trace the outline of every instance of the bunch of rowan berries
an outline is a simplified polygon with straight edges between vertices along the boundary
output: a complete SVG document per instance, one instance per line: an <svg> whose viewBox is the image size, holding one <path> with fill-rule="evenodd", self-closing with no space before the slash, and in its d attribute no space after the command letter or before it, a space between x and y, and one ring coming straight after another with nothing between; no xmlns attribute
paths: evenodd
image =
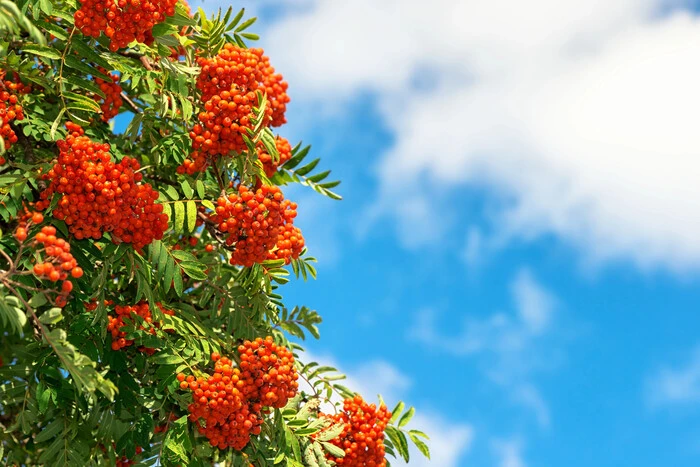
<svg viewBox="0 0 700 467"><path fill-rule="evenodd" d="M254 129L254 118L253 107L257 106L258 99L256 93L252 91L244 91L232 87L230 90L225 90L213 96L204 103L204 111L199 114L198 118L200 123L195 125L190 133L195 160L206 156L227 155L232 152L243 152L247 147L242 137ZM267 106L264 119L269 119L272 110Z"/></svg>
<svg viewBox="0 0 700 467"><path fill-rule="evenodd" d="M199 115L199 123L194 126L190 134L194 151L192 155L193 162L187 165L186 172L201 171L206 167L212 157L227 155L232 152L243 152L247 148L243 136L248 134L254 129L255 119L254 107L258 106L258 93L267 94L268 103L265 107L261 125L266 126L279 126L286 122L284 115L289 98L286 93L287 84L280 75L275 73L262 49L256 48L247 49L231 44L226 44L215 57L199 57L200 73L197 80L197 88L202 92L203 110Z"/></svg>
<svg viewBox="0 0 700 467"><path fill-rule="evenodd" d="M271 126L275 127L279 127L287 122L285 115L286 109L286 105L290 102L290 98L287 93L288 85L281 74L275 73L275 69L270 64L268 56L262 56L258 65L262 73L263 77L261 88L267 96L267 99L272 110L272 115Z"/></svg>
<svg viewBox="0 0 700 467"><path fill-rule="evenodd" d="M341 458L336 458L329 454L328 459L333 461L340 466L354 467L371 466L386 467L384 440L384 431L392 415L383 404L379 408L374 404L368 404L361 396L357 395L353 398L348 398L344 402L342 411L334 415L330 415L321 413L320 416L330 419L334 424L343 423L344 428L341 434L329 442L345 451L345 456Z"/></svg>
<svg viewBox="0 0 700 467"><path fill-rule="evenodd" d="M206 377L186 376L182 374L176 375L182 389L189 389L193 394L193 403L188 406L189 420L197 424L199 432L205 436L213 446L223 449L230 447L240 451L248 444L251 435L260 434L263 414L267 412L266 407L283 407L289 398L294 397L298 387L296 370L292 353L284 347L275 344L271 336L264 339L260 338L253 341L245 341L238 349L240 360L239 367L234 366L234 361L215 352L210 356L215 363L214 373Z"/></svg>
<svg viewBox="0 0 700 467"><path fill-rule="evenodd" d="M292 352L287 347L275 345L273 338L269 336L264 339L258 338L253 341L246 341L237 348L240 360L239 366L243 376L247 381L252 383L253 391L246 395L250 398L260 401L266 407L283 408L287 403L288 399L294 397L298 389L298 375L294 365L294 358Z"/></svg>
<svg viewBox="0 0 700 467"><path fill-rule="evenodd" d="M214 373L206 377L195 378L191 375L178 374L177 379L180 383L180 389L190 389L193 394L193 402L188 406L189 420L196 424L199 432L207 438L213 446L223 449L230 447L240 450L249 442L251 434L256 435L260 433L260 427L262 420L259 414L262 407L259 403L250 404L243 394L249 391L245 388L248 383L241 375L240 369L233 366L233 361L226 357L219 357L218 353L214 353L211 358L215 363ZM204 420L204 425L199 421Z"/></svg>
<svg viewBox="0 0 700 467"><path fill-rule="evenodd" d="M104 80L98 76L93 77L96 83L105 95L105 99L98 95L93 96L99 104L102 111L102 121L107 122L118 114L123 102L121 97L122 87L118 84L119 76L115 73L108 74L107 70L100 68L103 73L107 74L111 77L111 81Z"/></svg>
<svg viewBox="0 0 700 467"><path fill-rule="evenodd" d="M284 259L286 264L290 264L292 259L297 259L301 254L305 245L305 241L299 228L289 223L284 225L278 234L278 238L276 244L276 248L272 250L268 253L268 259L275 260Z"/></svg>
<svg viewBox="0 0 700 467"><path fill-rule="evenodd" d="M273 176L279 166L280 166L292 158L292 149L291 145L287 139L279 136L275 140L276 149L279 155L279 159L275 162L262 143L258 143L257 149L258 157L262 163L264 171L268 178Z"/></svg>
<svg viewBox="0 0 700 467"><path fill-rule="evenodd" d="M268 259L270 250L278 247L278 242L283 239L288 225L292 225L296 213L297 204L285 199L278 186L261 185L255 192L244 185L239 185L238 192L230 194L217 200L216 210L211 219L217 226L220 231L227 234L226 243L234 247L230 262L235 265L250 266L256 263L260 263ZM295 253L290 244L288 248L278 249L278 254L281 258L282 253ZM301 237L301 232L297 229L296 233Z"/></svg>
<svg viewBox="0 0 700 467"><path fill-rule="evenodd" d="M70 132L66 139L57 142L60 153L54 165L42 178L51 182L41 194L41 201L36 204L41 209L47 208L54 193L62 195L52 215L56 218L65 221L71 233L78 239L88 238L99 239L106 232L110 232L113 242L131 243L137 249L141 249L155 239L161 239L168 226L168 217L163 212L163 206L155 203L159 193L146 183L141 183L143 175L138 172L140 165L135 159L126 156L118 163L113 162L109 153L109 144L95 143L83 134L82 128L70 122L66 124Z"/></svg>
<svg viewBox="0 0 700 467"><path fill-rule="evenodd" d="M13 75L13 80L5 80L5 72L0 70L0 138L2 138L6 150L10 148L19 139L10 125L14 121L22 121L24 117L23 109L18 100L18 94L29 92L29 87L24 85L20 82L19 77L15 72ZM6 161L4 158L0 158L0 165L4 165Z"/></svg>
<svg viewBox="0 0 700 467"><path fill-rule="evenodd" d="M40 279L44 279L54 282L62 281L60 294L55 298L55 304L60 307L66 306L68 294L73 290L73 284L68 277L81 278L84 272L78 265L76 260L70 252L70 245L66 240L56 237L56 229L52 226L45 226L34 236L33 243L36 249L35 253L43 257L43 261L37 262L31 271ZM44 220L43 215L37 212L31 213L27 212L15 231L14 236L19 242L27 241L28 231L32 224L38 225Z"/></svg>
<svg viewBox="0 0 700 467"><path fill-rule="evenodd" d="M149 305L147 301L142 301L134 305L119 305L115 306L115 310L116 316L108 315L108 324L107 329L110 333L112 337L111 349L118 350L132 345L134 341L126 339L127 332L125 331L126 325L123 319L128 319L134 321L134 315L138 316L149 325L147 330L150 334L155 335L157 323L153 323L152 315ZM155 349L140 346L139 350L150 355L154 353ZM158 302L157 305L164 314L174 315L174 312L165 308ZM141 330L146 330L145 326L141 325L137 328Z"/></svg>
<svg viewBox="0 0 700 467"><path fill-rule="evenodd" d="M85 35L97 38L103 32L110 40L109 50L115 51L126 46L134 40L141 43L149 44L153 42L152 28L157 24L164 22L167 16L175 15L175 6L178 0L80 0L81 8L74 14L75 26Z"/></svg>

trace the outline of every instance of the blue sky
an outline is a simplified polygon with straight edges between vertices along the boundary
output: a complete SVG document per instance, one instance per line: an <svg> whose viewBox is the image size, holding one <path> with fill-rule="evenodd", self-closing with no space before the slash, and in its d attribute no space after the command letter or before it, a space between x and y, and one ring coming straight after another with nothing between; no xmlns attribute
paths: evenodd
<svg viewBox="0 0 700 467"><path fill-rule="evenodd" d="M261 18L255 29L274 66L289 80L292 102L281 135L313 144L313 153L341 180L342 202L329 201L302 187L286 193L299 204L299 220L311 252L320 259L318 281L291 283L282 291L288 304L310 305L323 315L322 341L307 343L312 356L345 369L358 390L406 400L420 411L414 424L433 435L434 462L412 461L411 466L575 467L582 466L700 466L700 286L700 182L698 115L700 104L700 24L691 2L646 0L603 1L539 0L518 4L506 1L323 0L259 1L248 5Z"/></svg>

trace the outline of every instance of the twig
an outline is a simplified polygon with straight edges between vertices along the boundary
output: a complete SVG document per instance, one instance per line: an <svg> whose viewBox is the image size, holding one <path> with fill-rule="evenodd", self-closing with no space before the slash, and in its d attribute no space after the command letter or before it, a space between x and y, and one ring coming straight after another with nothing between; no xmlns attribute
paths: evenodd
<svg viewBox="0 0 700 467"><path fill-rule="evenodd" d="M128 96L126 92L122 91L121 94L122 99L128 103L130 107L134 110L135 113L142 113L142 110L138 107L136 105Z"/></svg>
<svg viewBox="0 0 700 467"><path fill-rule="evenodd" d="M145 68L149 71L153 71L154 69L152 66L148 57L144 55L145 56L140 56L140 60L144 67Z"/></svg>

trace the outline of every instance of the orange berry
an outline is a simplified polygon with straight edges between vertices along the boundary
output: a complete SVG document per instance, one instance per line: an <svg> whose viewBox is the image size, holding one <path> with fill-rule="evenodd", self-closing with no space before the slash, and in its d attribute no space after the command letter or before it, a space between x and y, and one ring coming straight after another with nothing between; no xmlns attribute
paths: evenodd
<svg viewBox="0 0 700 467"><path fill-rule="evenodd" d="M26 229L22 227L18 227L15 232L14 236L18 241L22 242L27 239L27 234Z"/></svg>

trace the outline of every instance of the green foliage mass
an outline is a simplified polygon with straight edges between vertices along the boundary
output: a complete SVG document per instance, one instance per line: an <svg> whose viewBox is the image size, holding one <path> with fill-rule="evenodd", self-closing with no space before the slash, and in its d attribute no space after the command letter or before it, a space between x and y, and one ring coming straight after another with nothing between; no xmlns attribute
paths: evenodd
<svg viewBox="0 0 700 467"><path fill-rule="evenodd" d="M180 4L176 14L154 28L155 41L150 46L134 42L130 47L111 53L105 36L95 39L83 36L73 25L78 0L0 0L0 70L16 75L33 90L19 98L26 118L11 123L20 140L7 150L0 137L0 155L8 161L0 169L0 465L113 465L124 456L140 465L329 466L325 453L344 454L328 442L343 429L318 416L319 408L335 404L354 393L339 383L344 377L336 369L305 361L301 343L308 335L319 339L320 314L304 306L285 307L280 288L291 279L315 279L315 259L305 251L287 267L282 259L246 267L229 265L230 253L215 230L198 222L199 215L214 210L214 200L231 188L228 182L249 183L257 179L277 185L302 184L329 198L341 199L333 190L339 182L327 180L329 171L317 172L318 160L307 160L310 148L297 144L291 158L269 179L254 149L259 141L277 158L272 130L260 124L248 136L249 150L219 158L214 166L193 176L177 174L176 169L190 153L189 129L196 123L201 105L195 83L199 70L194 56L214 56L227 41L243 47L258 36L248 31L255 21L229 10L209 17L201 10L190 17ZM55 285L30 273L38 254L12 237L25 205L36 201L47 184L39 175L48 171L57 155L56 141L65 138L68 120L81 125L93 141L110 143L113 160L134 156L141 164L144 180L157 190L169 219L169 231L139 252L127 244L114 244L108 232L99 240L72 239L64 222L51 217L51 206L43 215L71 245L71 252L85 273L75 284L65 307L55 307ZM179 388L177 373L198 374L211 370L210 353L230 355L243 340L270 335L295 352L302 390L286 407L267 414L261 431L242 452L213 448L186 417L192 394ZM99 120L100 106L93 97L104 95L93 78L109 79L102 70L117 71L125 103L121 111L132 118L123 133L115 133L112 125ZM131 304L148 301L156 328L136 319L125 328L134 346L114 351L107 328L111 304ZM424 433L405 428L415 412L399 402L387 431L387 454L408 460L408 440L428 456ZM262 115L268 101L260 93L256 115ZM172 60L173 47L183 47L184 55ZM175 311L173 315L163 314L157 303ZM151 356L137 349L141 347L157 349ZM35 225L28 233L31 238L40 228ZM205 252L206 243L217 247Z"/></svg>

